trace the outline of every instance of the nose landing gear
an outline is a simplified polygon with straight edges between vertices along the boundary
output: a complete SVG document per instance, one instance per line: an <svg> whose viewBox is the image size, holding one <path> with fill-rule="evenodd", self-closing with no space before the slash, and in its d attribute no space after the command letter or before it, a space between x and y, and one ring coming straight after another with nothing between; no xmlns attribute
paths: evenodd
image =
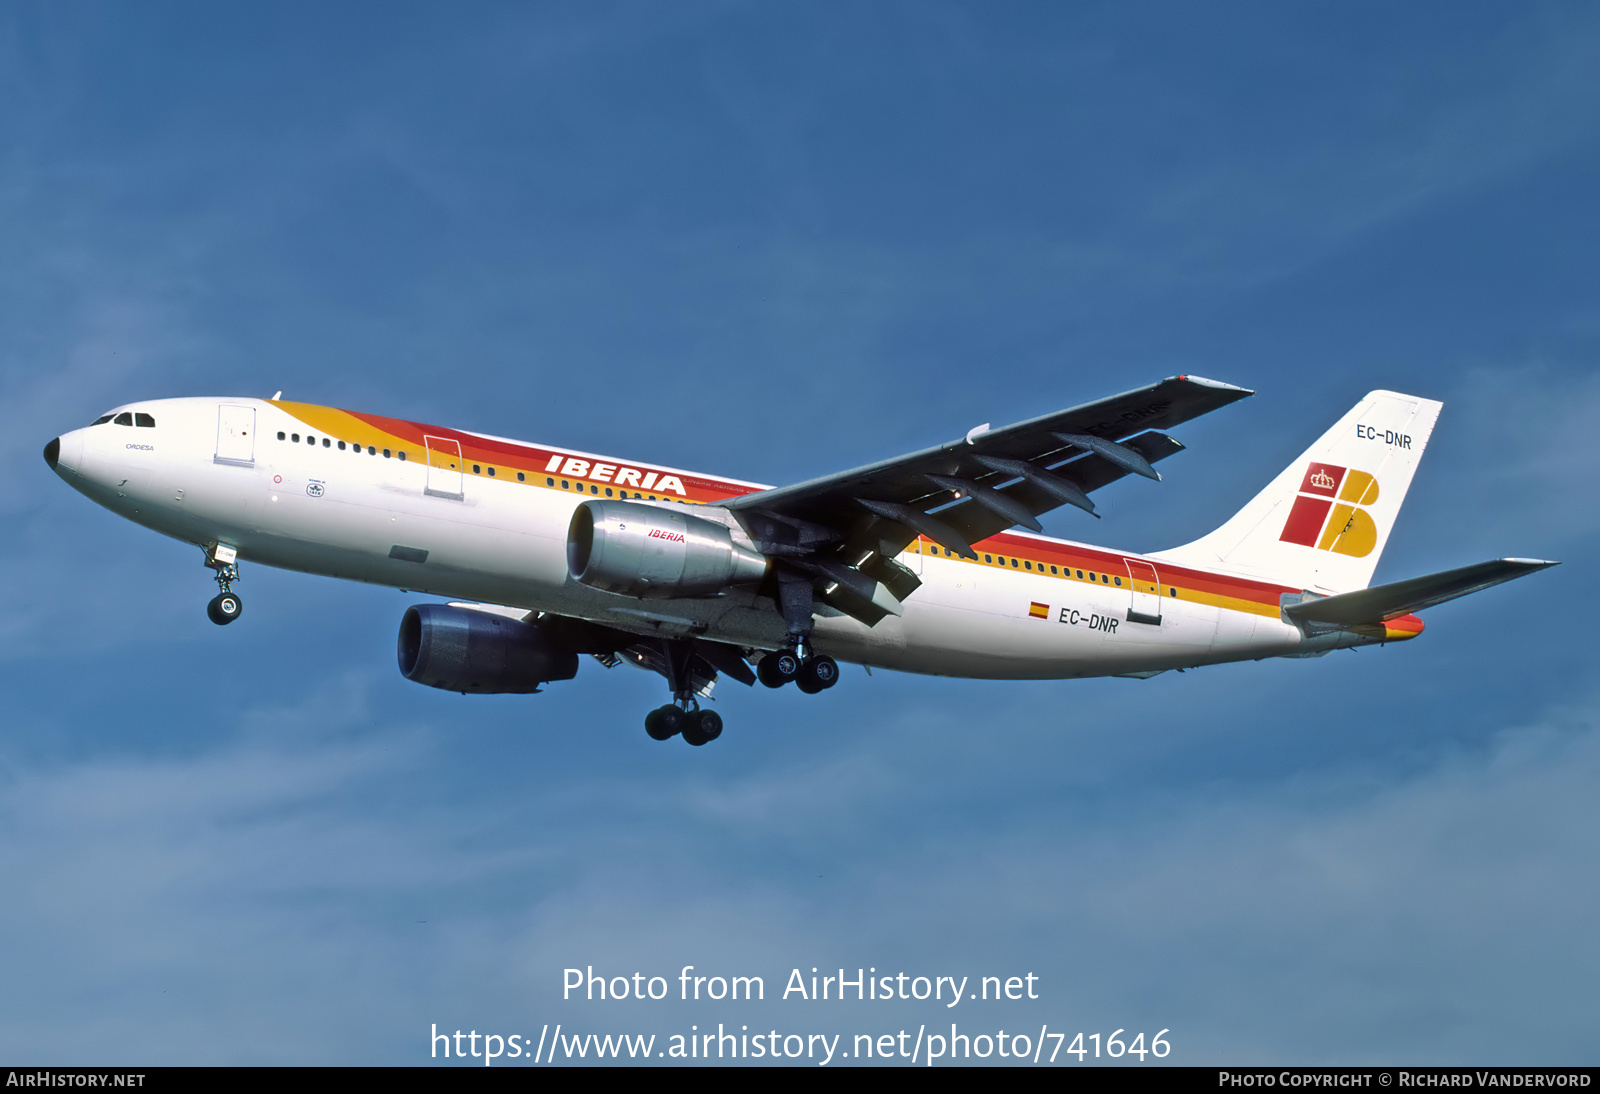
<svg viewBox="0 0 1600 1094"><path fill-rule="evenodd" d="M207 616L216 625L225 625L237 619L242 611L242 600L232 589L232 583L241 579L236 563L237 553L233 548L219 544L207 549L205 553L205 565L214 571L220 592L207 605Z"/></svg>

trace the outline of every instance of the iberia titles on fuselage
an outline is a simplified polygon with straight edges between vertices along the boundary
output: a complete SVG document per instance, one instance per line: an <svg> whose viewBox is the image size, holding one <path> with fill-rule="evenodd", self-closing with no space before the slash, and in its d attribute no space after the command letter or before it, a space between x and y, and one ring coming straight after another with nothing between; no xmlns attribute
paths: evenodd
<svg viewBox="0 0 1600 1094"><path fill-rule="evenodd" d="M1162 430L1251 393L1197 377L1175 377L1160 384L884 462L784 488L281 399L187 398L131 403L49 443L45 459L70 485L119 515L201 548L229 600L211 610L218 623L238 616L238 560L368 582L470 602L411 609L401 635L401 668L417 681L464 691L529 691L576 673L576 655L590 652L608 666L625 659L663 673L687 718L719 672L751 683L750 661L768 684L830 658L916 673L1015 679L1131 675L1410 639L1423 629L1413 611L1549 564L1506 559L1372 589L1370 579L1441 404L1390 392L1372 392L1226 524L1194 544L1146 555L1042 536L1034 515L1065 504L1094 513L1088 493L1130 473L1158 479L1152 465L1182 448ZM766 663L787 650L795 664Z"/></svg>

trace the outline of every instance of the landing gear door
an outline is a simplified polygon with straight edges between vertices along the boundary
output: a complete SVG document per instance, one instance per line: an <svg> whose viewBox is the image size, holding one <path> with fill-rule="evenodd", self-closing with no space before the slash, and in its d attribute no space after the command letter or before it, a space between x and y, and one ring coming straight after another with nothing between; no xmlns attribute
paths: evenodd
<svg viewBox="0 0 1600 1094"><path fill-rule="evenodd" d="M219 406L217 441L214 463L254 467L255 416L257 411L252 407L223 404Z"/></svg>
<svg viewBox="0 0 1600 1094"><path fill-rule="evenodd" d="M424 440L427 453L427 473L426 494L459 501L463 499L463 481L462 456L460 444L455 440L425 435Z"/></svg>
<svg viewBox="0 0 1600 1094"><path fill-rule="evenodd" d="M1160 626L1162 617L1162 607L1158 574L1152 565L1143 561L1128 559L1126 563L1130 578L1131 592L1131 602L1127 620L1131 622Z"/></svg>

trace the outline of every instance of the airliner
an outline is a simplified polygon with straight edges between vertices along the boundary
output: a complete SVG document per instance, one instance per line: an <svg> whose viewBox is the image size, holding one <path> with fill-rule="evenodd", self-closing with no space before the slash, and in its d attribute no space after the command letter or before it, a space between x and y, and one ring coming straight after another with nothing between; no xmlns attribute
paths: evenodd
<svg viewBox="0 0 1600 1094"><path fill-rule="evenodd" d="M1092 493L1128 475L1160 480L1155 465L1184 448L1166 431L1254 393L1193 375L1175 378L998 429L983 425L946 444L798 484L776 488L659 465L281 399L175 398L122 405L46 444L45 462L74 488L116 514L199 548L220 589L206 609L217 625L240 618L240 561L390 586L447 600L409 606L398 627L398 666L407 680L460 693L529 693L576 676L583 654L610 668L628 662L664 676L672 701L645 716L649 736L703 745L723 732L720 714L702 703L719 677L816 693L837 683L840 661L913 673L992 679L1138 678L1226 662L1296 656L1412 639L1424 629L1417 611L1556 564L1510 557L1372 587L1371 579L1442 404L1385 390L1368 394L1220 528L1189 544L1145 555L1044 536L1038 515L1065 505L1098 517Z"/></svg>

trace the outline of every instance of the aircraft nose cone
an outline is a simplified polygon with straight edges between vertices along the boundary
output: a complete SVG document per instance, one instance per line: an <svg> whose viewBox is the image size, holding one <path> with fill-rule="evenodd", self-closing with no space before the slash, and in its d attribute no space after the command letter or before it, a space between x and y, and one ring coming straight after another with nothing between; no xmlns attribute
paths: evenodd
<svg viewBox="0 0 1600 1094"><path fill-rule="evenodd" d="M43 455L45 460L49 467L54 471L56 469L59 459L61 446L60 437L51 440L44 448Z"/></svg>

